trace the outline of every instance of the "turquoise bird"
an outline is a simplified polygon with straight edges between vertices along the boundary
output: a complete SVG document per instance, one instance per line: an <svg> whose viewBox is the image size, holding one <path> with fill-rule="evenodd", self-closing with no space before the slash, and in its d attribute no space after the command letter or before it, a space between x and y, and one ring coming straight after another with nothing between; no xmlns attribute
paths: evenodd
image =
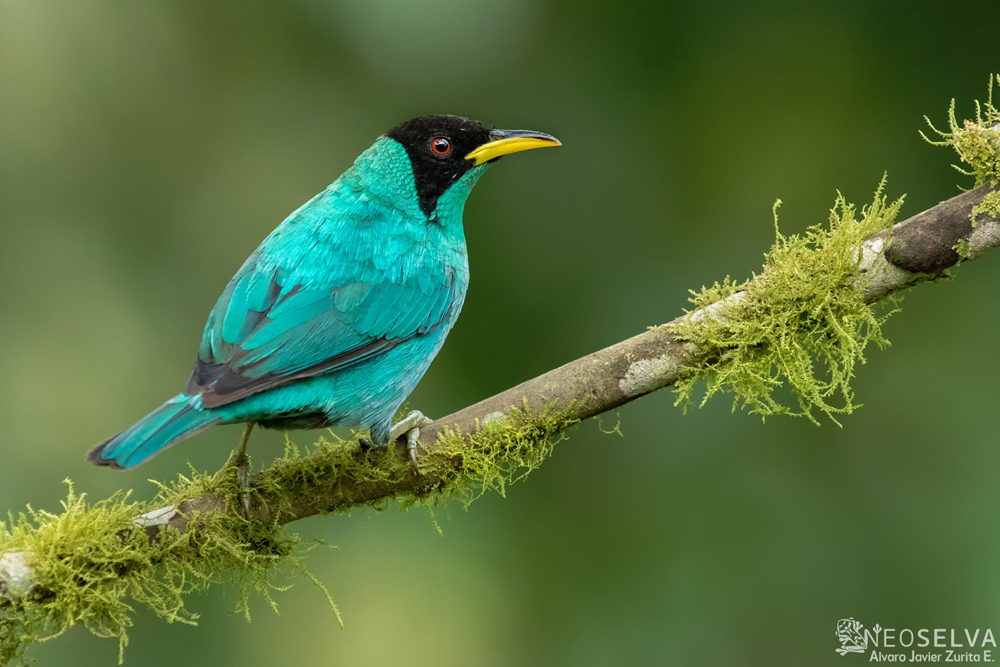
<svg viewBox="0 0 1000 667"><path fill-rule="evenodd" d="M451 115L432 115L409 120L381 136L333 183L286 218L254 251L228 284L208 317L196 364L184 390L129 428L90 449L89 462L122 470L138 466L166 448L217 424L247 423L238 457L245 461L245 449L252 425L281 429L357 426L370 429L370 444L383 445L406 434L412 446L417 429L426 419L416 411L393 428L392 418L431 364L461 311L470 277L463 223L463 209L470 191L493 162L505 154L561 144L554 137L540 132L495 129L478 121Z"/></svg>

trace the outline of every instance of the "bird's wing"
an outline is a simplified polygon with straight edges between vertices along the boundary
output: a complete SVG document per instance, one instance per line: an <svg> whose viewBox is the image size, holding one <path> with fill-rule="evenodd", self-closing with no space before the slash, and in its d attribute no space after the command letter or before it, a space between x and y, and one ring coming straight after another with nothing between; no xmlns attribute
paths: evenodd
<svg viewBox="0 0 1000 667"><path fill-rule="evenodd" d="M286 383L343 368L385 353L415 336L431 332L447 321L455 302L455 273L432 276L421 275L397 282L372 283L343 279L328 287L299 283L275 267L266 267L253 255L227 286L208 319L198 360L185 390L190 395L201 393L203 407L221 406Z"/></svg>

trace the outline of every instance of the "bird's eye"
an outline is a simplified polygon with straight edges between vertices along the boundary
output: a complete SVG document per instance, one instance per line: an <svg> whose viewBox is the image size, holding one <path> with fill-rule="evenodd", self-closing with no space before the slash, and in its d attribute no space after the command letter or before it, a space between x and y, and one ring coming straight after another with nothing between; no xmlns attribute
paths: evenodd
<svg viewBox="0 0 1000 667"><path fill-rule="evenodd" d="M431 149L436 155L443 156L448 155L452 149L452 145L449 139L443 137L439 137L432 140L431 145Z"/></svg>

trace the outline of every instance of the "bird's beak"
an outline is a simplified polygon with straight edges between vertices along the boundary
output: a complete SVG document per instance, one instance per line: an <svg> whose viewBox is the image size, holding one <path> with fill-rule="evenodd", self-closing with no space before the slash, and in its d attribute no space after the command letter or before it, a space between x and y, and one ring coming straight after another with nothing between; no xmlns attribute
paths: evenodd
<svg viewBox="0 0 1000 667"><path fill-rule="evenodd" d="M468 160L473 160L476 166L508 154L544 147L560 146L561 142L551 135L539 132L524 130L493 130L490 134L491 140L473 150L464 157Z"/></svg>

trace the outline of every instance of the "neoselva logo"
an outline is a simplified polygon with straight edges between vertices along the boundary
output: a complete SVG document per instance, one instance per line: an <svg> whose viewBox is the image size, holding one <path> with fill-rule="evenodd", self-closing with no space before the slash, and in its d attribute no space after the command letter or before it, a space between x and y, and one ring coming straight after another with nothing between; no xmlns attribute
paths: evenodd
<svg viewBox="0 0 1000 667"><path fill-rule="evenodd" d="M841 644L836 650L839 655L870 652L868 662L993 662L996 645L994 634L991 628L888 628L877 624L868 630L858 621L851 617L838 620L836 634Z"/></svg>

